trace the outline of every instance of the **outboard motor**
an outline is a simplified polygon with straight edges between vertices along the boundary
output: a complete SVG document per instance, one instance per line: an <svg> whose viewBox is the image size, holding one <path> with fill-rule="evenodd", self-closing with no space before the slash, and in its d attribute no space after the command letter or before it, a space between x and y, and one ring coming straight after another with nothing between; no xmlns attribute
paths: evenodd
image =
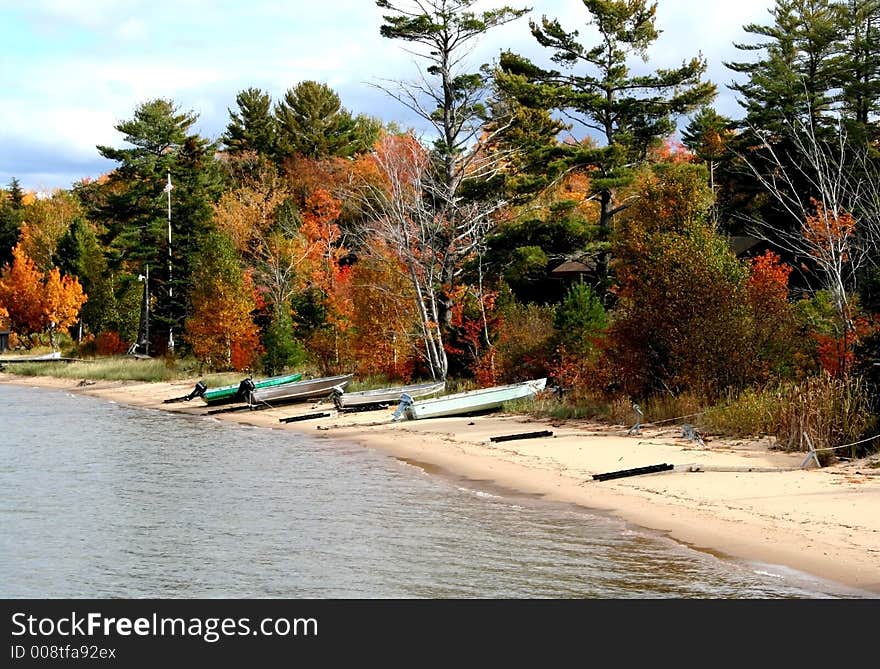
<svg viewBox="0 0 880 669"><path fill-rule="evenodd" d="M404 416L407 408L413 404L413 398L407 393L402 393L400 399L399 405L393 414L391 420L397 422Z"/></svg>
<svg viewBox="0 0 880 669"><path fill-rule="evenodd" d="M178 402L189 401L197 397L203 397L207 389L207 385L202 381L198 381L192 391L186 395L174 398L164 400L163 403L174 403ZM83 381L80 385L84 385Z"/></svg>
<svg viewBox="0 0 880 669"><path fill-rule="evenodd" d="M195 384L195 386L193 390L190 394L186 396L185 401L189 401L195 398L199 397L203 397L207 390L207 386L204 381L200 381Z"/></svg>
<svg viewBox="0 0 880 669"><path fill-rule="evenodd" d="M246 401L250 402L250 395L255 389L255 385L251 377L248 377L241 381L235 395L236 399L240 401Z"/></svg>
<svg viewBox="0 0 880 669"><path fill-rule="evenodd" d="M336 407L338 411L342 409L340 402L340 399L344 393L343 389L339 386L334 386L330 392L330 397L333 401Z"/></svg>

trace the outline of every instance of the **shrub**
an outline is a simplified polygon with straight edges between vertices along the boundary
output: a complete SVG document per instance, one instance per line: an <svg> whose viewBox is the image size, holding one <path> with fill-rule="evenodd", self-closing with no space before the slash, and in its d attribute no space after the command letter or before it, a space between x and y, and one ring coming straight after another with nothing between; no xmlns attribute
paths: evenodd
<svg viewBox="0 0 880 669"><path fill-rule="evenodd" d="M495 374L499 382L504 383L548 376L553 353L554 330L553 325L554 308L532 304L524 305L513 303L504 308L498 327L498 336L493 359Z"/></svg>
<svg viewBox="0 0 880 669"><path fill-rule="evenodd" d="M98 334L95 338L95 344L94 346L95 354L102 356L109 356L121 354L127 352L127 346L122 340L117 332L113 331L105 331Z"/></svg>
<svg viewBox="0 0 880 669"><path fill-rule="evenodd" d="M823 373L796 383L784 383L761 390L747 390L706 411L702 417L701 424L714 431L741 436L753 434L769 434L775 436L780 447L786 450L809 451L811 446L817 449L832 448L857 441L875 425L876 420L870 410L866 383L858 377L842 379ZM835 453L826 450L821 457L828 459ZM854 448L849 452L854 458L859 449Z"/></svg>

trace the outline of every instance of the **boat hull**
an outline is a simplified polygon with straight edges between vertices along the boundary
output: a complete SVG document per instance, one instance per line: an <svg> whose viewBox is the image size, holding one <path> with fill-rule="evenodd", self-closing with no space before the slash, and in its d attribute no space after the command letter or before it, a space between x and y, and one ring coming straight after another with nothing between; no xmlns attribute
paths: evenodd
<svg viewBox="0 0 880 669"><path fill-rule="evenodd" d="M459 393L410 403L403 412L407 419L420 419L464 415L495 410L499 409L506 402L533 397L546 387L546 378L502 386L498 386Z"/></svg>
<svg viewBox="0 0 880 669"><path fill-rule="evenodd" d="M344 389L353 378L353 373L294 382L274 387L254 390L251 394L251 404L259 404L263 403L274 404L301 401L329 396L334 388Z"/></svg>
<svg viewBox="0 0 880 669"><path fill-rule="evenodd" d="M208 390L201 396L206 403L213 406L215 405L247 400L239 396L238 392L242 384L236 384ZM254 382L255 387L259 389L271 387L298 381L302 379L302 372L265 378Z"/></svg>
<svg viewBox="0 0 880 669"><path fill-rule="evenodd" d="M445 387L445 381L400 386L339 394L334 397L336 408L341 411L350 411L373 407L379 407L399 403L404 393L412 397L425 397L442 391Z"/></svg>

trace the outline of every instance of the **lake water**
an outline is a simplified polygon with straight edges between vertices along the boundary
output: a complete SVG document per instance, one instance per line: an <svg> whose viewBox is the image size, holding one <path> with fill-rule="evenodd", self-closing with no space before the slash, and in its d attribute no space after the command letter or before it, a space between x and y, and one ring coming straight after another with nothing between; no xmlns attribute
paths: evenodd
<svg viewBox="0 0 880 669"><path fill-rule="evenodd" d="M842 598L872 596L780 567L722 559L587 509L542 501L477 482L428 473L418 466L354 444L312 439L296 432L239 426L209 418L131 408L96 398L22 386L0 385L0 597L13 598Z"/></svg>

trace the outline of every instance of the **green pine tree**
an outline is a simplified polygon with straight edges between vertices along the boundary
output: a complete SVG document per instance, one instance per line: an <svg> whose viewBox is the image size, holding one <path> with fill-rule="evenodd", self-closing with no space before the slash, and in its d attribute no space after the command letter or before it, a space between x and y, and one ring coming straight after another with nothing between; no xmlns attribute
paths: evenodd
<svg viewBox="0 0 880 669"><path fill-rule="evenodd" d="M276 151L277 133L277 122L273 114L270 95L256 88L249 88L238 93L236 100L238 111L229 110L230 121L221 140L231 154L247 151L253 151L265 156L274 156Z"/></svg>

